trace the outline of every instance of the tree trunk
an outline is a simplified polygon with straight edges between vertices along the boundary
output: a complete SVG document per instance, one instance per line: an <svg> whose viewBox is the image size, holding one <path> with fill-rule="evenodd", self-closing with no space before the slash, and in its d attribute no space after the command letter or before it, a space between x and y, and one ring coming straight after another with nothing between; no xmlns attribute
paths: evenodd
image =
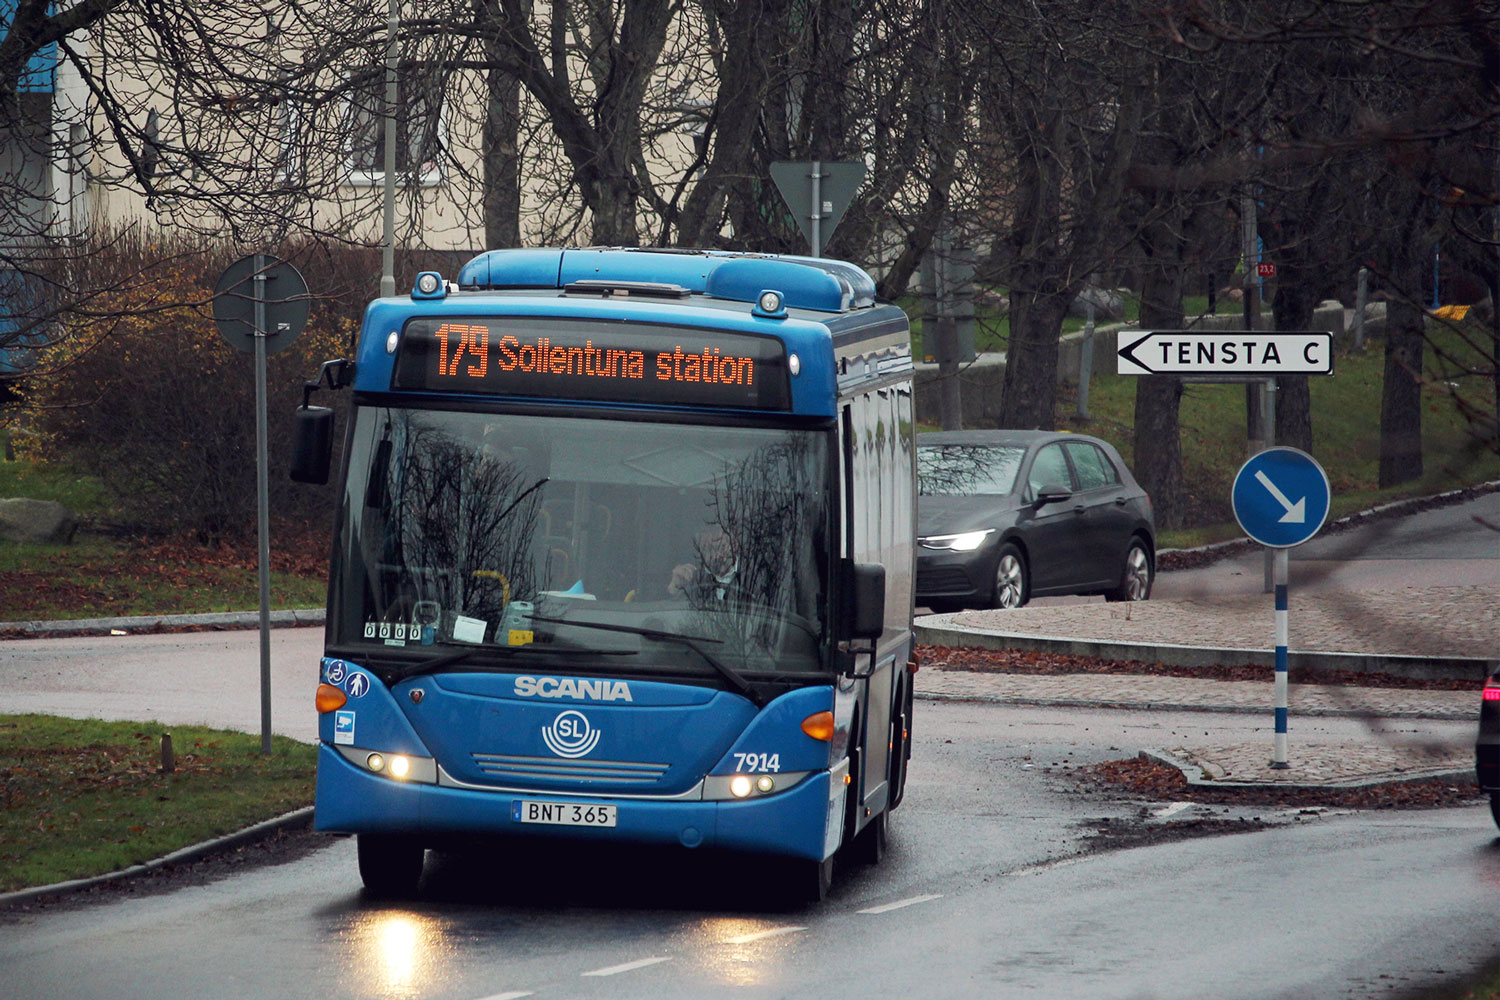
<svg viewBox="0 0 1500 1000"><path fill-rule="evenodd" d="M1383 488L1419 478L1423 471L1421 435L1421 362L1424 342L1421 311L1409 300L1401 299L1389 302L1380 422L1379 486Z"/></svg>
<svg viewBox="0 0 1500 1000"><path fill-rule="evenodd" d="M1133 466L1136 478L1151 498L1157 530L1181 527L1185 520L1186 506L1183 500L1183 481L1180 436L1180 404L1183 391L1182 379L1165 376L1145 376L1137 378L1134 415ZM1147 226L1140 239L1148 255L1143 269L1140 323L1141 329L1182 329L1185 322L1182 304L1184 257L1180 209L1168 211Z"/></svg>
<svg viewBox="0 0 1500 1000"><path fill-rule="evenodd" d="M1275 408L1275 442L1311 453L1313 446L1309 376L1284 376L1276 379ZM1307 331L1311 324L1316 293L1295 265L1284 266L1285 276L1278 274L1278 285L1273 301L1275 328L1279 331Z"/></svg>
<svg viewBox="0 0 1500 1000"><path fill-rule="evenodd" d="M1070 297L1069 291L1026 291L1011 290L1010 332L1000 410L1000 426L1011 429L1054 429L1055 423L1056 381L1061 326Z"/></svg>
<svg viewBox="0 0 1500 1000"><path fill-rule="evenodd" d="M483 190L481 195L486 249L520 247L521 180L519 155L520 81L497 66L501 57L499 37L497 31L484 42L490 67L487 72L487 105L482 137ZM490 3L480 11L480 18L499 18Z"/></svg>

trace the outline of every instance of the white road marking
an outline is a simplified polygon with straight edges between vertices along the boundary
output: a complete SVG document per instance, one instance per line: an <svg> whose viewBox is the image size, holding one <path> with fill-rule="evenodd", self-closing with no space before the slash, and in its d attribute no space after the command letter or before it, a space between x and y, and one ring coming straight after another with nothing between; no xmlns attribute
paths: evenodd
<svg viewBox="0 0 1500 1000"><path fill-rule="evenodd" d="M534 996L533 991L513 991L482 998L482 1000L520 1000L525 997Z"/></svg>
<svg viewBox="0 0 1500 1000"><path fill-rule="evenodd" d="M1193 803L1189 802L1174 802L1166 806L1153 811L1152 815L1157 818L1166 818L1176 814L1192 807Z"/></svg>
<svg viewBox="0 0 1500 1000"><path fill-rule="evenodd" d="M734 944L745 944L776 936L803 931L806 926L787 926L741 935L730 939L726 939L725 943Z"/></svg>
<svg viewBox="0 0 1500 1000"><path fill-rule="evenodd" d="M671 956L662 956L643 959L587 972L580 974L586 977L601 977L614 975L635 970L671 960Z"/></svg>
<svg viewBox="0 0 1500 1000"><path fill-rule="evenodd" d="M914 897L856 911L860 914L881 914L913 905L942 898L942 894L932 894Z"/></svg>

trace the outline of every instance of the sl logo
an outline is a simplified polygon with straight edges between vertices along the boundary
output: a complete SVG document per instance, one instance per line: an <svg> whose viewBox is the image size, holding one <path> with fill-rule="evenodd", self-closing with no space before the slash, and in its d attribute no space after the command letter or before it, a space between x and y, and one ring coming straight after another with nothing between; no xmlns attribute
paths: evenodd
<svg viewBox="0 0 1500 1000"><path fill-rule="evenodd" d="M578 710L568 710L559 714L552 724L542 728L543 741L554 754L564 758L582 758L594 750L600 738L600 732L592 727L587 718Z"/></svg>

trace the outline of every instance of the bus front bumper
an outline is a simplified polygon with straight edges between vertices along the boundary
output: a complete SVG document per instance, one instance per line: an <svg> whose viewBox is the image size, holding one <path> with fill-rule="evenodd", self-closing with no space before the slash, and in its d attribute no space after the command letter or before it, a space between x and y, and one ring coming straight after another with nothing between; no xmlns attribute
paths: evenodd
<svg viewBox="0 0 1500 1000"><path fill-rule="evenodd" d="M838 837L827 835L831 818L841 816L842 788L838 790L839 811L831 807L831 774L816 772L785 791L741 801L662 800L503 790L483 791L393 780L356 767L326 743L320 745L315 806L315 828L323 832L395 834L434 838L473 836L555 837L586 841L703 847L821 860L828 856ZM609 828L528 824L513 819L513 805L520 800L616 805L617 825Z"/></svg>

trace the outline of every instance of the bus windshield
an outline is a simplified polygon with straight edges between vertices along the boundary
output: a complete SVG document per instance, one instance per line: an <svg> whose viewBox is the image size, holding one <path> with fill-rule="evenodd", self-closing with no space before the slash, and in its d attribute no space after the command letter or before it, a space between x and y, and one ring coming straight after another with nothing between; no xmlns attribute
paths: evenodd
<svg viewBox="0 0 1500 1000"><path fill-rule="evenodd" d="M357 408L331 594L329 634L332 645L396 652L404 663L425 650L433 664L463 662L464 668L532 671L545 668L659 675L818 672L827 669L831 516L828 494L828 432L764 427L703 426L642 420L568 418L368 406Z"/></svg>

